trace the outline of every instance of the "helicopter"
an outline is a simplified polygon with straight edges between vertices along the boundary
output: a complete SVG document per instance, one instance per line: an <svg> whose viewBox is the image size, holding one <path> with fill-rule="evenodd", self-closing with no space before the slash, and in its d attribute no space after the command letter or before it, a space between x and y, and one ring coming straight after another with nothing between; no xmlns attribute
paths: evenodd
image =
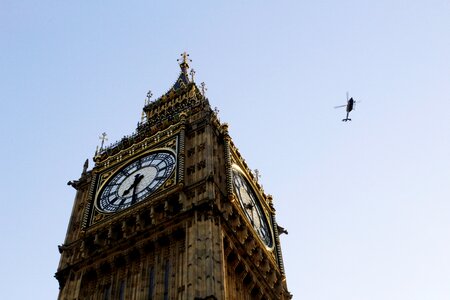
<svg viewBox="0 0 450 300"><path fill-rule="evenodd" d="M347 112L346 116L342 121L346 122L352 120L349 117L349 113L353 110L355 102L356 104L357 102L351 97L349 100L349 96L347 92L347 104L345 105L335 106L334 108L346 107L346 112ZM361 101L357 101L359 102Z"/></svg>

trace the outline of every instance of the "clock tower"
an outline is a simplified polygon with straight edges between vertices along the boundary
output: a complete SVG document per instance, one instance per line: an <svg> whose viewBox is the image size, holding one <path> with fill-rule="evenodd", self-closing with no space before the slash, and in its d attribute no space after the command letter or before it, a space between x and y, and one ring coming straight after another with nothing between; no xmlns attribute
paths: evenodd
<svg viewBox="0 0 450 300"><path fill-rule="evenodd" d="M188 300L213 299L228 300L249 299L288 299L292 297L287 288L279 237L281 230L276 221L272 196L264 193L255 175L248 166L230 137L227 124L220 122L205 95L204 84L199 87L194 82L193 70L189 73L189 56L185 52L180 60L180 75L169 91L154 101L148 101L143 109L143 118L134 133L109 146L98 149L94 157L95 166L90 171L86 161L80 179L68 183L77 190L64 244L58 246L61 256L56 276L60 287L59 300L83 299L184 299Z"/></svg>

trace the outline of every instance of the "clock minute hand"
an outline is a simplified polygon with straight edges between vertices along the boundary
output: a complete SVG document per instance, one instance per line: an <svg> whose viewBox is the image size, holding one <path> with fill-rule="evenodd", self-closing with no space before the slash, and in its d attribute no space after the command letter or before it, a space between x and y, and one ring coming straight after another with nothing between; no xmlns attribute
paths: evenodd
<svg viewBox="0 0 450 300"><path fill-rule="evenodd" d="M247 210L253 210L253 205L250 203L245 203L244 206Z"/></svg>
<svg viewBox="0 0 450 300"><path fill-rule="evenodd" d="M136 201L136 188L137 186L144 176L145 175L140 175L136 180L136 185L135 183L134 188L133 190L131 203L134 204Z"/></svg>

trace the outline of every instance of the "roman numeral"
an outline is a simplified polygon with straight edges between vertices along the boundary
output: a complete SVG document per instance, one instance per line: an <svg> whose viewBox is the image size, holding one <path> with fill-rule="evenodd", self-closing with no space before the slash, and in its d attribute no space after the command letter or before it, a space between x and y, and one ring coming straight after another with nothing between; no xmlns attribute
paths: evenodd
<svg viewBox="0 0 450 300"><path fill-rule="evenodd" d="M119 206L122 206L125 202L127 199L128 198L122 198L119 204Z"/></svg>
<svg viewBox="0 0 450 300"><path fill-rule="evenodd" d="M162 168L158 168L158 171L162 171L166 169L167 169L168 165L163 166Z"/></svg>
<svg viewBox="0 0 450 300"><path fill-rule="evenodd" d="M119 200L119 197L117 197L109 201L109 203L114 204L115 204L115 202Z"/></svg>
<svg viewBox="0 0 450 300"><path fill-rule="evenodd" d="M142 166L142 163L140 159L137 161L136 160L136 165L139 170Z"/></svg>

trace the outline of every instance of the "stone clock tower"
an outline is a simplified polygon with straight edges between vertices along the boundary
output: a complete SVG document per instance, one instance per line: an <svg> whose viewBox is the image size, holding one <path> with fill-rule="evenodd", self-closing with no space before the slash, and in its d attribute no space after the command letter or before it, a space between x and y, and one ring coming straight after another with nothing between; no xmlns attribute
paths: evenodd
<svg viewBox="0 0 450 300"><path fill-rule="evenodd" d="M86 163L79 180L69 182L77 191L65 241L59 247L61 257L56 276L60 286L59 300L84 299L157 299L230 299L288 299L292 297L287 289L279 240L280 228L276 222L272 197L265 194L229 136L227 125L220 122L204 94L204 87L199 88L189 76L188 54L183 54L180 61L181 73L172 88L157 100L147 103L143 109L144 116L135 133L106 148L101 147L94 157L95 166L89 171Z"/></svg>

